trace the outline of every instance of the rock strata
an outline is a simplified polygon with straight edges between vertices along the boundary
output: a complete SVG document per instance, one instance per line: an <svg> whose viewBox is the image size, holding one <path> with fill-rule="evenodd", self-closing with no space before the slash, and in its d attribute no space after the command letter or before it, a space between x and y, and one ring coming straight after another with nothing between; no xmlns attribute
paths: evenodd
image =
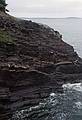
<svg viewBox="0 0 82 120"><path fill-rule="evenodd" d="M17 110L22 109L28 106L31 106L37 104L44 98L48 97L51 92L62 92L62 87L63 83L69 82L73 83L74 82L79 82L82 78L82 60L77 54L74 50L73 47L66 43L62 40L62 35L58 32L47 26L41 25L30 21L22 20L13 17L7 14L0 12L0 119L2 120L6 120L12 116L12 112L16 111Z"/></svg>

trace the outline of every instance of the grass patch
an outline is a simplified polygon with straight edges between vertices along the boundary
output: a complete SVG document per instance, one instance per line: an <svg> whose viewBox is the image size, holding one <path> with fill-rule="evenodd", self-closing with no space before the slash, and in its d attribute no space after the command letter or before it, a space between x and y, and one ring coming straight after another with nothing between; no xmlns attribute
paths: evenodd
<svg viewBox="0 0 82 120"><path fill-rule="evenodd" d="M0 43L14 43L14 40L12 38L6 31L0 30Z"/></svg>
<svg viewBox="0 0 82 120"><path fill-rule="evenodd" d="M4 31L0 29L0 51L2 55L4 54L8 56L13 55L11 54L15 54L16 50L15 41L13 37L9 35L10 34L6 31Z"/></svg>

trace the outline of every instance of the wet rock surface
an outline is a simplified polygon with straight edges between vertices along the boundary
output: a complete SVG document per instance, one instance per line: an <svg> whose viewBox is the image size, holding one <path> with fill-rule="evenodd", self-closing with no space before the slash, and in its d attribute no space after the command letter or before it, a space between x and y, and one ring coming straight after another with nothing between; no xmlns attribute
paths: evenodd
<svg viewBox="0 0 82 120"><path fill-rule="evenodd" d="M22 20L21 20L0 12L0 119L2 120L6 120L11 117L13 111L24 108L28 106L36 105L37 104L44 98L48 97L51 92L63 92L61 87L63 83L66 83L70 81L71 83L75 82L79 82L82 78L82 61L74 50L73 47L66 43L62 40L62 35L58 32L47 26L41 25L38 24L30 21Z"/></svg>

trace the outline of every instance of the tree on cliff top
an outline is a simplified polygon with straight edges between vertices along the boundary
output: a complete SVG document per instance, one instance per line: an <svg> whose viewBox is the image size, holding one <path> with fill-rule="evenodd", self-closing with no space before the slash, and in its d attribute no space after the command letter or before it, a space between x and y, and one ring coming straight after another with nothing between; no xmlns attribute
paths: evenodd
<svg viewBox="0 0 82 120"><path fill-rule="evenodd" d="M4 12L8 11L6 8L7 4L6 4L5 0L0 0L0 11Z"/></svg>

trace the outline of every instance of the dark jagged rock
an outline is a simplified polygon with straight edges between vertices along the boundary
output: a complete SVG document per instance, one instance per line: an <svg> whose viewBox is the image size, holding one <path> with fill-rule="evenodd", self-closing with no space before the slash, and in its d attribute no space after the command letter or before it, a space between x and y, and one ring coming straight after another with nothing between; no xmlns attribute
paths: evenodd
<svg viewBox="0 0 82 120"><path fill-rule="evenodd" d="M38 24L30 21L22 20L15 18L4 13L0 12L0 119L3 120L10 118L12 114L12 112L16 110L25 108L27 106L38 104L43 98L48 97L51 92L62 92L62 84L67 82L71 82L71 83L75 82L79 82L80 81L77 81L82 79L82 61L74 50L73 47L66 43L62 40L62 35L58 32L47 26L41 25Z"/></svg>

